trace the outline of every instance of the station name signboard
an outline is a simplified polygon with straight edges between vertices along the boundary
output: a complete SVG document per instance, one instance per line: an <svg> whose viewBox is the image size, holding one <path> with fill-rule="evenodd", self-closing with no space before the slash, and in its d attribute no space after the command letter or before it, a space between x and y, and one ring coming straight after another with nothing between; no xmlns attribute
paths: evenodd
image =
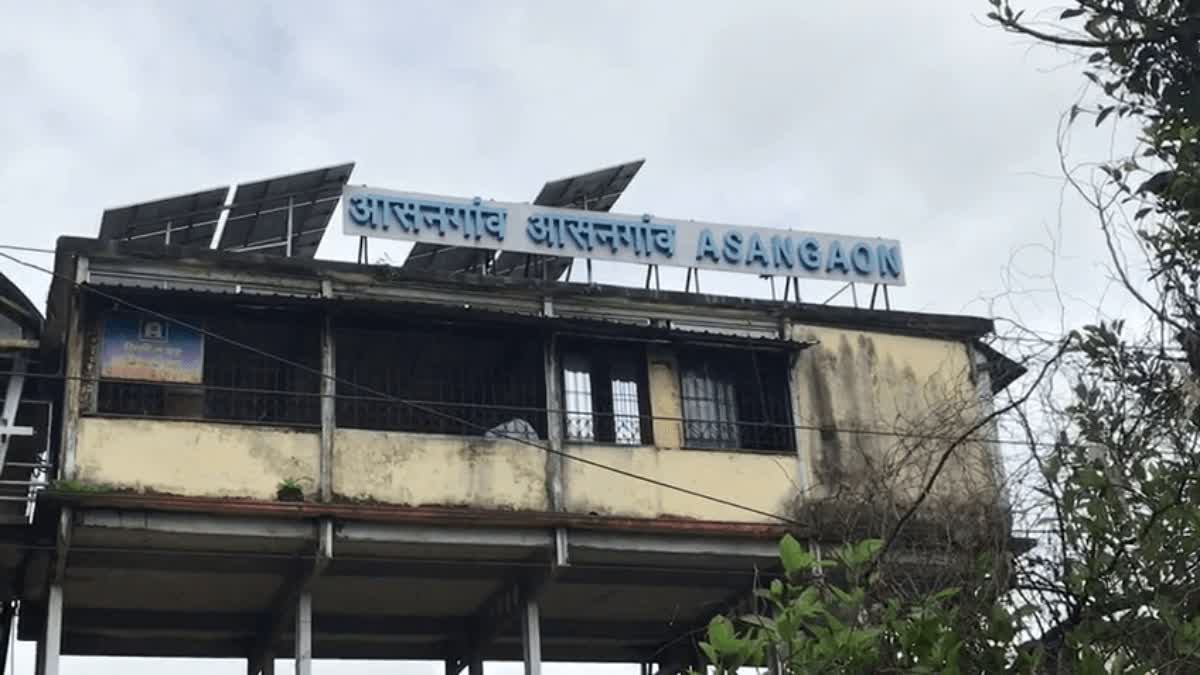
<svg viewBox="0 0 1200 675"><path fill-rule="evenodd" d="M342 201L345 234L514 252L784 276L897 285L905 284L900 243L894 240L700 222L696 221L537 206L526 204L401 192L358 186L346 186Z"/></svg>

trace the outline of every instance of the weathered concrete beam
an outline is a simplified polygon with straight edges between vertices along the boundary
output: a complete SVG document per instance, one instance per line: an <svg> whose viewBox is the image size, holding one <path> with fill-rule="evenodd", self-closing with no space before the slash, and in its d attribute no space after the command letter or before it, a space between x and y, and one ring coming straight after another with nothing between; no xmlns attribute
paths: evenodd
<svg viewBox="0 0 1200 675"><path fill-rule="evenodd" d="M305 620L307 629L311 631L311 588L328 566L333 556L333 525L331 520L323 519L317 525L317 542L312 566L297 571L279 592L265 621L255 645L251 650L249 675L259 675L273 650L273 646L282 633L290 618L297 617L297 630L301 627L299 621ZM300 648L300 636L297 635L297 655ZM311 658L311 642L307 648Z"/></svg>

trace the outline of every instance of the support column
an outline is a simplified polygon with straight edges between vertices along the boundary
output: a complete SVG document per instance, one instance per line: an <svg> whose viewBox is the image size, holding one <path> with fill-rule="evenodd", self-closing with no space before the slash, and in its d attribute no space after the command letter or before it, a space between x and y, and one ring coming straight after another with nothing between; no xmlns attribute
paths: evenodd
<svg viewBox="0 0 1200 675"><path fill-rule="evenodd" d="M545 341L544 352L545 392L547 415L547 442L550 452L546 453L545 465L546 473L546 488L550 511L565 511L564 479L563 474L563 458L561 454L563 442L563 402L560 371L556 335L550 334ZM546 316L553 316L552 306L547 298Z"/></svg>
<svg viewBox="0 0 1200 675"><path fill-rule="evenodd" d="M295 647L295 675L312 675L312 595L310 591L305 591L300 594L296 612L295 633L294 641Z"/></svg>
<svg viewBox="0 0 1200 675"><path fill-rule="evenodd" d="M321 425L318 487L319 498L323 502L332 502L333 464L333 449L336 424L335 417L335 402L336 386L335 359L332 317L327 312L323 317L321 348L322 361L321 400L320 418Z"/></svg>
<svg viewBox="0 0 1200 675"><path fill-rule="evenodd" d="M0 647L3 651L0 654L0 675L4 675L7 666L13 627L16 605L15 601L10 601L5 603L0 611Z"/></svg>
<svg viewBox="0 0 1200 675"><path fill-rule="evenodd" d="M247 671L248 675L274 675L274 654L267 654L261 665L257 667L252 658L247 660Z"/></svg>
<svg viewBox="0 0 1200 675"><path fill-rule="evenodd" d="M482 658L476 655L471 657L468 666L468 675L483 675L484 670Z"/></svg>
<svg viewBox="0 0 1200 675"><path fill-rule="evenodd" d="M524 668L525 675L541 675L541 649L539 607L535 598L524 598L521 614L521 627Z"/></svg>
<svg viewBox="0 0 1200 675"><path fill-rule="evenodd" d="M43 638L39 643L40 648L38 670L39 675L59 675L60 671L59 663L61 648L63 608L63 590L61 584L55 583L50 586L48 592L45 632Z"/></svg>

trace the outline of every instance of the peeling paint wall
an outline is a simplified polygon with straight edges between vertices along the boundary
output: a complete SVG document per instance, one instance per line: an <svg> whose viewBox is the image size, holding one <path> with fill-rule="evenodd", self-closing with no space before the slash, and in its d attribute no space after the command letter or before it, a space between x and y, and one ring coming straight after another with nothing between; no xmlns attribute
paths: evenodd
<svg viewBox="0 0 1200 675"><path fill-rule="evenodd" d="M84 417L79 420L76 461L77 479L85 483L106 485L117 489L155 492L189 496L234 497L274 500L280 482L286 479L296 479L310 498L315 494L319 451L319 434L278 428L170 420Z"/></svg>
<svg viewBox="0 0 1200 675"><path fill-rule="evenodd" d="M602 464L683 487L769 513L786 513L795 493L800 465L796 456L697 450L590 445L572 445L567 447L571 453ZM747 522L778 522L761 515L634 479L607 470L568 460L565 466L565 487L567 510L577 513L642 518L667 516L701 520Z"/></svg>
<svg viewBox="0 0 1200 675"><path fill-rule="evenodd" d="M967 347L963 342L794 325L793 337L820 343L800 353L791 383L797 402L800 447L809 458L809 470L818 494L828 495L840 489L890 490L898 496L911 496L925 483L938 459L981 415L981 402L973 378ZM936 495L992 499L995 494L992 450L987 444L970 442L958 447L933 488Z"/></svg>
<svg viewBox="0 0 1200 675"><path fill-rule="evenodd" d="M425 434L339 429L334 440L333 489L337 497L413 506L435 505L450 506L472 506L485 509L548 510L545 482L545 453L538 449L515 441Z"/></svg>
<svg viewBox="0 0 1200 675"><path fill-rule="evenodd" d="M796 453L760 454L683 448L678 362L671 346L658 344L647 347L648 390L655 446L643 447L567 444L566 451L603 464L772 513L789 513L803 485L811 485L813 497L828 496L846 488L909 495L924 482L949 441L980 417L981 406L966 347L962 342L793 324L792 338L818 343L797 353L790 381L798 430ZM79 424L78 475L81 480L122 488L185 495L274 499L279 481L297 478L308 493L315 493L320 435L278 428L202 422L84 417ZM515 441L339 428L334 435L333 491L337 498L412 506L428 505L540 511L549 510L545 451ZM768 518L567 459L563 474L566 508L573 513L653 518L663 516L721 521L770 522ZM991 497L997 493L990 445L970 442L956 451L934 490L937 495ZM914 442L912 435L931 437Z"/></svg>

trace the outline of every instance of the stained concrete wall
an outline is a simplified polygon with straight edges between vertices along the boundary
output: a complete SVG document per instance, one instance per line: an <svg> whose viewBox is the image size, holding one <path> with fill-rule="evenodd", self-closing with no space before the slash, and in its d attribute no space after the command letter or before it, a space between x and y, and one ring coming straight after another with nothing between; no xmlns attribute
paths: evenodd
<svg viewBox="0 0 1200 675"><path fill-rule="evenodd" d="M76 456L77 479L85 483L105 485L117 489L155 492L189 496L240 497L275 500L279 483L287 479L296 480L310 497L315 494L319 455L318 433L269 427L170 420L84 417L79 420Z"/></svg>
<svg viewBox="0 0 1200 675"><path fill-rule="evenodd" d="M802 352L793 371L792 388L798 413L800 446L808 458L807 467L817 495L846 489L891 490L899 496L914 495L955 439L981 418L983 407L974 379L967 345L963 342L794 325L793 336L818 343ZM952 451L945 470L933 487L939 496L990 499L996 491L992 445L967 441ZM971 438L985 437L991 429L982 429Z"/></svg>
<svg viewBox="0 0 1200 675"><path fill-rule="evenodd" d="M787 513L803 485L817 498L848 488L911 494L925 479L952 437L978 418L981 408L965 343L802 325L792 326L793 338L817 343L798 353L790 379L798 428L796 452L771 455L683 448L678 364L670 346L652 345L647 354L649 392L655 447L635 447L567 444L567 451L603 464L773 513ZM258 426L88 417L81 420L78 459L79 479L126 488L189 495L273 498L279 481L294 477L312 492L317 472L318 434ZM339 428L334 437L333 491L339 498L411 506L431 505L548 511L546 453L515 441ZM564 463L565 502L569 511L628 517L668 516L706 520L767 521L764 517L569 460ZM957 449L936 488L937 494L986 497L995 493L993 457L989 445L974 442Z"/></svg>
<svg viewBox="0 0 1200 675"><path fill-rule="evenodd" d="M432 505L469 506L486 509L547 510L547 497L545 478L546 454L538 449L512 440L345 429L339 429L334 437L333 493L342 498L414 506Z"/></svg>
<svg viewBox="0 0 1200 675"><path fill-rule="evenodd" d="M800 464L796 456L642 447L588 445L572 445L567 448L574 455L628 472L652 478L768 513L785 514L794 498ZM636 518L675 517L701 520L741 522L776 522L761 515L635 479L583 463L567 461L564 476L567 509L571 512Z"/></svg>

